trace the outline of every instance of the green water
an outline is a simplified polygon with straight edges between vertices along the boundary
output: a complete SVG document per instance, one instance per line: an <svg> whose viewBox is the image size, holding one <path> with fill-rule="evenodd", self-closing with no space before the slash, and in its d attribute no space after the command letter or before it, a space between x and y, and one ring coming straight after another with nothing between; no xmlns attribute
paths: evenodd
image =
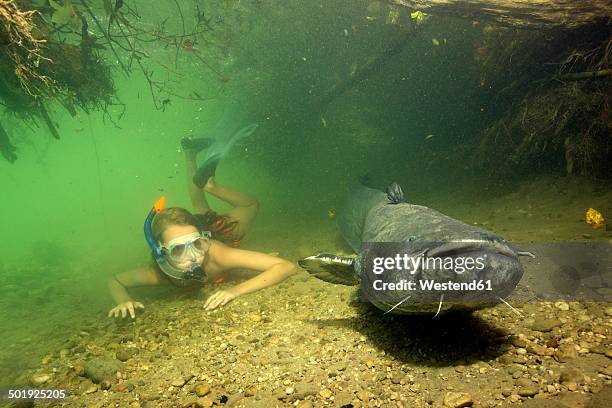
<svg viewBox="0 0 612 408"><path fill-rule="evenodd" d="M2 115L2 122L18 149L17 163L0 162L2 246L0 265L2 332L0 339L0 375L2 385L24 382L26 370L39 368L42 357L63 348L66 339L82 331L95 332L113 304L105 285L111 275L148 263L149 257L141 226L153 202L163 194L170 205L190 208L184 159L178 144L183 136L206 136L234 100L241 101L240 120L260 124L255 134L237 144L219 166L216 181L256 196L262 205L257 220L243 243L243 248L279 253L292 261L320 250L347 251L327 211L338 208L352 180L366 173L383 182L396 180L404 187L408 200L430 205L468 222L483 221L501 202L492 200L515 191L526 179L487 180L487 174L473 172L471 163L452 160L452 153L476 139L498 107L481 93L473 52L480 28L465 20L441 18L418 25L403 11L401 25L386 24L387 6L367 20L369 1L235 1L194 2L179 0L189 31L197 2L217 24L193 45L196 52L147 43L148 63L155 72L167 71L168 87L175 94L187 95L195 91L208 101L193 101L170 95L164 111L155 109L145 77L136 69L128 78L116 68L113 73L118 98L126 107L110 107L108 113L117 126L100 112L69 114L55 103L48 104L62 140L53 140L45 126L32 127L15 118ZM606 196L581 193L557 199L553 190L545 190L539 197L537 187L513 197L508 211L533 204L543 238L571 239L591 231L575 222L587 206L609 206ZM326 105L317 105L321 97L402 36L406 38L403 49ZM173 1L147 6L150 2L134 2L141 15L140 25L152 27L167 18L166 29L179 33L182 29ZM518 240L532 238L533 220L493 222L489 228ZM145 292L146 299L172 298L172 288ZM202 64L195 52L230 79L225 81ZM553 206L562 216L562 225L546 222ZM210 201L215 210L227 210L228 206L214 199ZM108 49L101 54L111 65L114 59Z"/></svg>

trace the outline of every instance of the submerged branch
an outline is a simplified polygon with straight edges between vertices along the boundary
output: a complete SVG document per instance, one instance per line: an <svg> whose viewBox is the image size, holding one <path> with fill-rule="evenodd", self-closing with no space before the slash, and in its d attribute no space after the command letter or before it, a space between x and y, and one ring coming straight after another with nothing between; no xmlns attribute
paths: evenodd
<svg viewBox="0 0 612 408"><path fill-rule="evenodd" d="M512 0L388 0L393 4L407 7L413 10L417 10L433 14L457 16L472 19L492 20L502 25L516 27L543 29L558 28L574 28L592 23L597 20L612 17L612 0L578 0L574 1L560 0L524 0L520 1Z"/></svg>
<svg viewBox="0 0 612 408"><path fill-rule="evenodd" d="M583 72L566 74L559 77L559 79L564 80L577 80L595 78L610 76L612 76L612 69L603 69L597 71Z"/></svg>

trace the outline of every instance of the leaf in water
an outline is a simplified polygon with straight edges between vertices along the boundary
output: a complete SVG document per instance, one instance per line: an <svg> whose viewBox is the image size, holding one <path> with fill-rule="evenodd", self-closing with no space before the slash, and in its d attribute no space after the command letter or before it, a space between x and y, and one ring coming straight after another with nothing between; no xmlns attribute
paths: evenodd
<svg viewBox="0 0 612 408"><path fill-rule="evenodd" d="M51 19L52 23L58 26L68 25L76 29L80 29L81 22L78 16L76 8L72 4L71 0L65 0L63 6L53 0L49 0L49 2L54 11Z"/></svg>

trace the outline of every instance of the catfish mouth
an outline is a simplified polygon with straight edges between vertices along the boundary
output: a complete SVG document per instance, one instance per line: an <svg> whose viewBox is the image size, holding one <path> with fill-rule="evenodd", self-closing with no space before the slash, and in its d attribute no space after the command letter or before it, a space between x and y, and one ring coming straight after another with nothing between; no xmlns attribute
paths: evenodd
<svg viewBox="0 0 612 408"><path fill-rule="evenodd" d="M503 243L493 241L473 239L463 239L449 242L425 251L425 255L431 258L435 257L439 258L452 257L479 252L489 253L502 255L514 259L518 259L518 254L509 247Z"/></svg>

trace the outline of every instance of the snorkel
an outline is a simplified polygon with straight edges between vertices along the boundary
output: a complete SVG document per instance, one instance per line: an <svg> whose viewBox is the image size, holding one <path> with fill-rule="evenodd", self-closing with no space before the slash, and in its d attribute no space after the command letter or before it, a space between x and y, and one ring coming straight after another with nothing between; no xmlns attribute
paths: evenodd
<svg viewBox="0 0 612 408"><path fill-rule="evenodd" d="M144 232L145 238L152 252L153 257L162 272L172 278L184 281L189 280L204 283L207 277L200 265L193 265L191 270L186 271L175 267L169 263L162 250L161 244L155 239L152 229L152 223L155 216L164 209L166 201L164 195L161 198L157 200L149 212L144 223Z"/></svg>

